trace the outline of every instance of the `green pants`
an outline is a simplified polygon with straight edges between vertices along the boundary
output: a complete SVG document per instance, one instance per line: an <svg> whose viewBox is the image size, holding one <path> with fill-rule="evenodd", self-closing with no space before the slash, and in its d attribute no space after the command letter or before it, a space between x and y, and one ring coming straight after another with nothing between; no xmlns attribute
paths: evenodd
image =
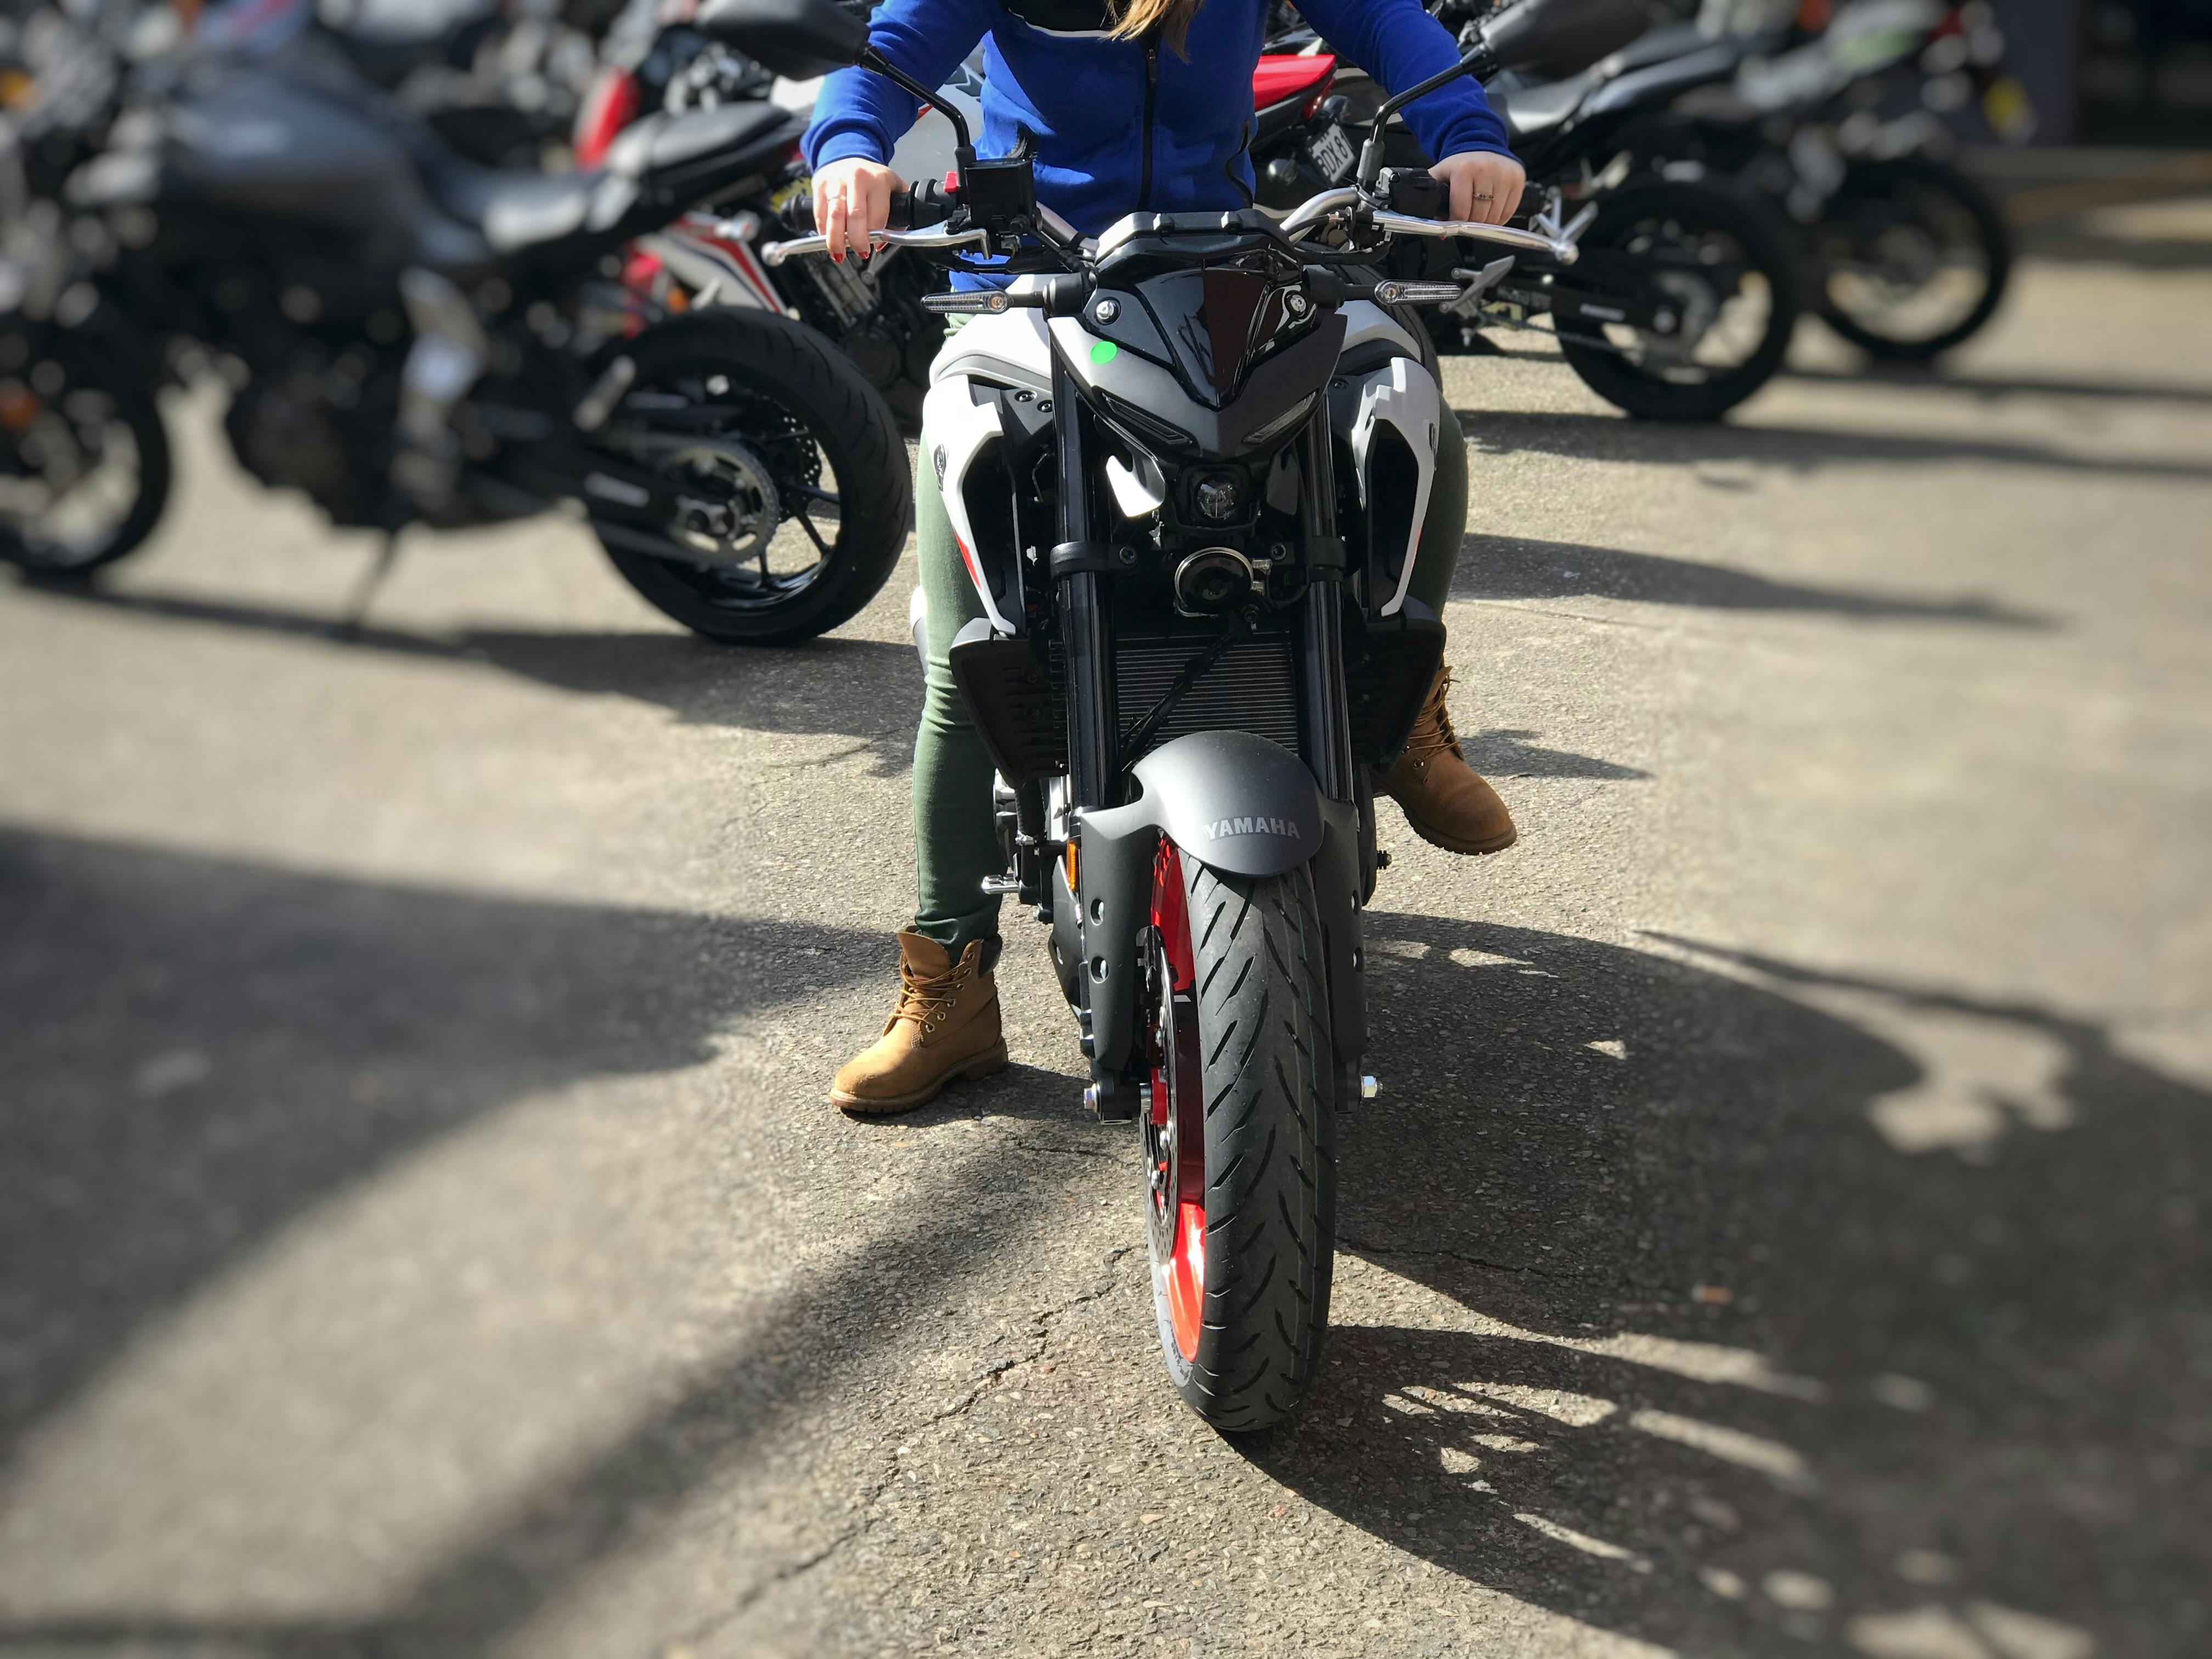
<svg viewBox="0 0 2212 1659"><path fill-rule="evenodd" d="M915 496L921 583L927 604L927 665L925 704L916 739L912 781L913 820L918 867L918 898L914 929L943 945L956 959L970 939L997 938L1000 900L982 894L981 882L1001 870L990 793L994 769L950 674L947 652L958 630L983 611L963 567L933 465L918 465ZM1446 408L1431 492L1408 592L1442 615L1464 536L1468 486L1465 446L1452 413Z"/></svg>

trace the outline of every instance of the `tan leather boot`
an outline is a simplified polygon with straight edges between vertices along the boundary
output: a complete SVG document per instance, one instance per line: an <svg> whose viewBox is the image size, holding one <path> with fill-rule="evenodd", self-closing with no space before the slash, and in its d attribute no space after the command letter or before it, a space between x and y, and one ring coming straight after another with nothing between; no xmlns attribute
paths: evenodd
<svg viewBox="0 0 2212 1659"><path fill-rule="evenodd" d="M1446 702L1452 671L1441 668L1419 714L1404 752L1378 779L1377 788L1397 801L1415 833L1433 845L1455 853L1475 854L1497 853L1514 844L1518 834L1507 807L1494 788L1468 765L1451 723Z"/></svg>
<svg viewBox="0 0 2212 1659"><path fill-rule="evenodd" d="M985 942L970 941L956 964L941 945L917 933L900 932L902 987L899 1000L879 1038L840 1069L832 1085L831 1101L848 1113L887 1113L907 1109L931 1101L949 1081L994 1073L1008 1063L994 977L984 967Z"/></svg>

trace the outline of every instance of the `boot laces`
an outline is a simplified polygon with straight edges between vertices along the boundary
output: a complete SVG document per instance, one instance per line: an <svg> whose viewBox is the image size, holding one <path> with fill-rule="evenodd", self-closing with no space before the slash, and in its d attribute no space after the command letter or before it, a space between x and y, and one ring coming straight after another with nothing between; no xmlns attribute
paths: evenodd
<svg viewBox="0 0 2212 1659"><path fill-rule="evenodd" d="M1445 668L1439 674L1424 703L1405 747L1404 757L1417 766L1423 766L1446 750L1464 760L1449 710L1447 698L1452 678L1452 670Z"/></svg>
<svg viewBox="0 0 2212 1659"><path fill-rule="evenodd" d="M899 1000L891 1016L891 1024L904 1019L918 1024L925 1035L934 1031L949 1014L965 983L964 960L952 963L945 972L933 975L918 973L911 963L901 962L902 988Z"/></svg>

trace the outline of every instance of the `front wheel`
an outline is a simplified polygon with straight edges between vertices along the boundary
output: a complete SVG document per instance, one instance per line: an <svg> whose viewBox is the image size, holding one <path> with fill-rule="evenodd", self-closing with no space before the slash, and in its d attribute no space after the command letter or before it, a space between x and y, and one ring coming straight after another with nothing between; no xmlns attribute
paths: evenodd
<svg viewBox="0 0 2212 1659"><path fill-rule="evenodd" d="M2012 264L2010 234L2000 210L1984 190L1954 168L1927 156L1907 156L1887 161L1854 163L1814 233L1822 319L1837 333L1878 360L1924 363L1966 342L1990 319L2003 300Z"/></svg>
<svg viewBox="0 0 2212 1659"><path fill-rule="evenodd" d="M1265 1430L1289 1415L1312 1382L1326 1331L1333 1267L1335 1195L1334 1066L1322 930L1310 871L1258 878L1231 876L1186 859L1164 837L1155 866L1147 967L1153 1066L1149 1109L1144 1119L1149 1249L1161 1343L1170 1380L1187 1403L1216 1429L1231 1434Z"/></svg>
<svg viewBox="0 0 2212 1659"><path fill-rule="evenodd" d="M849 620L879 592L900 556L911 518L911 482L904 445L884 398L812 329L763 312L716 307L653 327L627 348L636 374L606 429L628 454L645 456L678 487L678 514L647 547L609 527L600 532L615 568L648 603L699 635L724 642L769 645L812 638Z"/></svg>
<svg viewBox="0 0 2212 1659"><path fill-rule="evenodd" d="M1801 308L1794 254L1765 212L1737 192L1703 181L1683 180L1632 186L1607 201L1579 244L1586 256L1602 252L1605 265L1625 272L1655 320L1654 327L1594 322L1589 333L1560 332L1560 349L1579 376L1599 395L1630 414L1654 420L1715 420L1759 390L1780 367Z"/></svg>

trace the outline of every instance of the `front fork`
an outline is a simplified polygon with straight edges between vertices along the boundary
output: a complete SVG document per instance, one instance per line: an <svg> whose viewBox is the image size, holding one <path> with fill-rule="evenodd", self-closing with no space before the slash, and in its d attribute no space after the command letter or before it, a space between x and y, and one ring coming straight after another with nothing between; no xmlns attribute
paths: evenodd
<svg viewBox="0 0 2212 1659"><path fill-rule="evenodd" d="M1054 907L1054 955L1084 1029L1083 1047L1093 1076L1085 1100L1103 1117L1133 1118L1141 1108L1142 1073L1149 1063L1139 963L1158 838L1148 834L1106 835L1086 825L1086 815L1115 806L1120 762L1105 579L1109 550L1094 540L1080 401L1066 370L1056 365L1054 392L1059 416L1062 541L1053 553L1066 664L1073 859L1046 883ZM1337 532L1332 439L1326 402L1318 406L1304 439L1301 539L1310 583L1298 615L1302 756L1321 793L1322 842L1311 869L1324 933L1339 1103L1358 1097L1366 1033L1361 934L1363 808L1352 753L1343 663L1344 583L1348 566L1346 544Z"/></svg>

